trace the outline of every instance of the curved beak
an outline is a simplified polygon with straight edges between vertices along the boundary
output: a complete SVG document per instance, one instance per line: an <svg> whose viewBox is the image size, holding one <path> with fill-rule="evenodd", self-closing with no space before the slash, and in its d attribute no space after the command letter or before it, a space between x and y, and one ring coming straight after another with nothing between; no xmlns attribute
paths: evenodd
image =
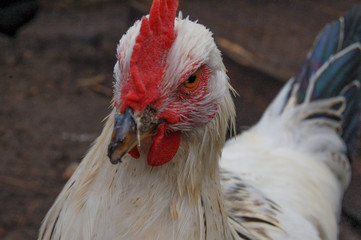
<svg viewBox="0 0 361 240"><path fill-rule="evenodd" d="M147 109L141 114L134 114L133 108L127 108L123 114L116 113L115 118L114 130L113 131L111 141L108 147L108 156L112 164L117 164L115 163L121 162L122 157L131 150L138 144L139 146L141 140L151 135L151 134L155 129L157 125L155 120L155 113L149 115L149 111L146 111ZM149 121L149 116L151 116L151 121Z"/></svg>

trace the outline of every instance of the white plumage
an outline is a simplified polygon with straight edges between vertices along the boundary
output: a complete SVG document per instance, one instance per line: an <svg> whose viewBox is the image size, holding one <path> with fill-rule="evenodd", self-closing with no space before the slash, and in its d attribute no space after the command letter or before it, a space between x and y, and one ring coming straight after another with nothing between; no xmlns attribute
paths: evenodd
<svg viewBox="0 0 361 240"><path fill-rule="evenodd" d="M235 112L230 93L230 88L221 57L209 30L197 23L184 19L180 15L174 22L175 39L168 50L162 50L167 56L160 59L164 66L161 79L148 88L149 95L139 90L141 83L133 83L136 73L132 65L140 66L140 61L132 61L136 45L142 43L138 38L144 20L136 22L120 40L117 50L119 58L114 69L114 98L116 105L107 120L104 129L58 197L46 216L40 230L39 239L272 239L337 239L337 224L340 213L341 198L350 178L350 167L347 155L347 146L340 136L340 131L347 130L340 118L348 119L349 105L355 111L353 118L359 118L360 83L356 81L340 80L342 84L333 96L314 97L314 89L319 89L317 81L347 55L353 53L356 57L348 59L345 63L355 62L359 72L360 60L360 43L348 43L349 47L339 46L334 56L315 72L305 87L302 73L290 80L267 110L258 124L249 130L227 142L223 148L227 128L233 128ZM161 140L180 131L180 142L175 154L168 163L150 161L149 153L155 149L163 156L163 151L156 148L156 141L167 152L168 143ZM126 135L133 134L139 145L116 139L126 117L131 118ZM153 8L173 9L177 1L155 1ZM189 89L185 83L195 71L199 76L197 85ZM125 94L133 94L127 109L134 108L134 112L122 109L129 99ZM138 105L149 100L146 108L136 109ZM111 165L107 153L114 163L121 159L120 164ZM162 127L166 129L161 137L157 138ZM348 100L350 91L355 100ZM126 150L119 150L121 145L126 145ZM136 98L141 92L142 98ZM314 52L320 51L316 46ZM139 154L137 159L135 147Z"/></svg>

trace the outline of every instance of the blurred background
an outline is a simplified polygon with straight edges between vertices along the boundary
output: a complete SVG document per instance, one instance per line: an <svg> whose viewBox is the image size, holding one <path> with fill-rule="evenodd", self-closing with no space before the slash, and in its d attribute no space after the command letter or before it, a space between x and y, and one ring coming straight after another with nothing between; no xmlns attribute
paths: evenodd
<svg viewBox="0 0 361 240"><path fill-rule="evenodd" d="M135 20L149 11L150 0L59 0L47 1L5 0L0 3L0 187L0 239L35 239L42 219L76 166L102 128L102 121L110 112L109 106L112 95L112 76L117 42ZM237 132L241 131L254 124L285 81L295 73L312 45L314 39L325 24L338 18L359 1L353 0L214 0L181 0L179 9L193 20L197 20L211 29L220 48L233 86L241 96L235 98L237 109ZM345 196L341 224L340 240L361 239L361 153L360 144L353 162L353 176L351 184Z"/></svg>

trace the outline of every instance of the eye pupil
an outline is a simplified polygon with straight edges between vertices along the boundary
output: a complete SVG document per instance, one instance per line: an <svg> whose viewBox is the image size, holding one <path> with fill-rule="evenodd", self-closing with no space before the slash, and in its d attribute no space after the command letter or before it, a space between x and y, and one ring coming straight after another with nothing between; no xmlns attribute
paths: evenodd
<svg viewBox="0 0 361 240"><path fill-rule="evenodd" d="M192 84L196 81L197 77L195 73L194 73L190 75L187 81L188 84Z"/></svg>

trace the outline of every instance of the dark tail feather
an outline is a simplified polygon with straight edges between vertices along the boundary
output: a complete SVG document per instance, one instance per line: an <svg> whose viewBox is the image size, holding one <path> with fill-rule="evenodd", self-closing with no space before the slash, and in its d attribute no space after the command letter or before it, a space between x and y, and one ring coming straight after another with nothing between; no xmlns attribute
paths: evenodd
<svg viewBox="0 0 361 240"><path fill-rule="evenodd" d="M361 5L359 5L351 9L344 17L344 35L342 44L342 48L344 48L356 42L361 42Z"/></svg>
<svg viewBox="0 0 361 240"><path fill-rule="evenodd" d="M340 95L344 96L346 103L342 118L342 136L347 146L349 155L355 152L361 126L360 120L361 112L361 91L360 87L361 83L361 5L356 6L343 17L325 27L316 40L315 43L306 60L302 65L298 73L293 80L293 85L292 89L297 86L297 102L301 104L306 101L310 101L335 97ZM321 114L317 117L330 118L329 116ZM291 94L292 90L288 94L288 98Z"/></svg>
<svg viewBox="0 0 361 240"><path fill-rule="evenodd" d="M343 131L342 136L347 146L349 157L354 153L357 147L358 137L360 136L361 126L360 128L361 104L361 93L360 80L356 80L349 85L345 87L344 91L342 93L346 100L346 107L343 115L344 117L342 124Z"/></svg>

